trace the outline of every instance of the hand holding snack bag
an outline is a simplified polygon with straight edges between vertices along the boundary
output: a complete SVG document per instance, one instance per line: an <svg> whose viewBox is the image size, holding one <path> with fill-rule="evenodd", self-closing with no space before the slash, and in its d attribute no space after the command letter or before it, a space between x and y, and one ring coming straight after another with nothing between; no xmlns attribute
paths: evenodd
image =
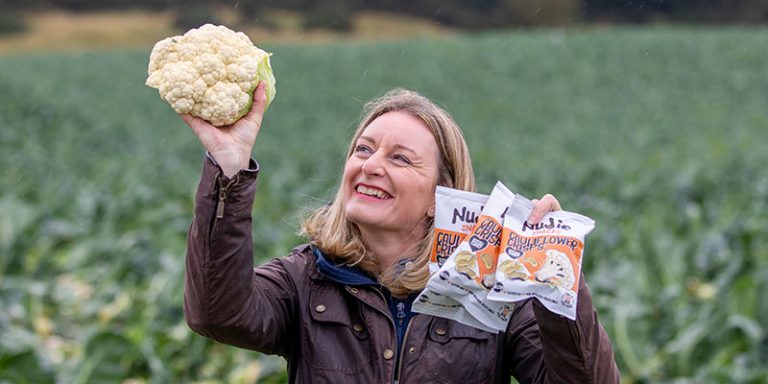
<svg viewBox="0 0 768 384"><path fill-rule="evenodd" d="M533 203L518 193L505 217L499 256L497 261L495 286L486 298L503 302L514 302L534 297L548 309L575 321L578 284L584 247L584 238L596 225L592 219L579 214L563 211L548 212L538 224L532 225L526 222L533 208Z"/></svg>
<svg viewBox="0 0 768 384"><path fill-rule="evenodd" d="M490 288L494 287L496 276L495 272L501 239L503 218L514 198L514 194L499 181L488 199L476 224L473 228L471 234L464 239L440 268L438 272L431 277L425 289L438 294L451 297L462 304L468 313L485 326L480 328L494 332L505 329L511 315L514 305L507 303L490 301L486 297ZM421 312L421 308L414 306L414 311ZM420 302L424 293L415 302ZM432 312L422 312L438 315ZM464 323L468 325L477 326L472 324ZM461 322L460 318L455 320Z"/></svg>

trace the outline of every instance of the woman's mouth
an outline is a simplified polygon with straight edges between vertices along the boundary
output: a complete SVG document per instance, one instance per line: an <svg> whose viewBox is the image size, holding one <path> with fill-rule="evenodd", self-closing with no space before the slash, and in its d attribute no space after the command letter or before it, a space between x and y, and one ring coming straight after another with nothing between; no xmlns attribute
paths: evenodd
<svg viewBox="0 0 768 384"><path fill-rule="evenodd" d="M357 193L367 197L370 197L381 200L384 200L392 198L392 196L385 192L379 189L372 187L362 185L358 185L355 189Z"/></svg>

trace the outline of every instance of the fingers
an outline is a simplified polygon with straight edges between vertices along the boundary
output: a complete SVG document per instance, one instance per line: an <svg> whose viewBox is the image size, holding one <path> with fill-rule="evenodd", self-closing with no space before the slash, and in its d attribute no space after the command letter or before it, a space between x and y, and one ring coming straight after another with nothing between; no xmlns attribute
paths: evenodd
<svg viewBox="0 0 768 384"><path fill-rule="evenodd" d="M536 224L549 212L562 210L559 202L554 196L550 194L545 194L540 200L536 199L530 200L534 203L534 207L527 221L530 225Z"/></svg>
<svg viewBox="0 0 768 384"><path fill-rule="evenodd" d="M187 114L180 114L182 119L193 131L198 138L205 144L207 137L208 139L217 128L212 125L208 122L198 117Z"/></svg>
<svg viewBox="0 0 768 384"><path fill-rule="evenodd" d="M193 131L208 152L212 154L222 152L250 153L262 122L262 118L266 104L266 83L261 81L253 92L254 100L248 113L232 125L228 125L216 127L204 119L187 114L180 114L182 119Z"/></svg>
<svg viewBox="0 0 768 384"><path fill-rule="evenodd" d="M195 117L185 113L186 114L179 114L182 119L187 125L191 127L192 123L192 122L195 118Z"/></svg>
<svg viewBox="0 0 768 384"><path fill-rule="evenodd" d="M255 103L266 105L267 100L266 93L266 81L263 80L259 82L259 83L253 94Z"/></svg>
<svg viewBox="0 0 768 384"><path fill-rule="evenodd" d="M250 110L242 119L246 121L251 124L254 124L258 127L260 127L263 116L266 106L266 81L260 81L253 94L253 103Z"/></svg>

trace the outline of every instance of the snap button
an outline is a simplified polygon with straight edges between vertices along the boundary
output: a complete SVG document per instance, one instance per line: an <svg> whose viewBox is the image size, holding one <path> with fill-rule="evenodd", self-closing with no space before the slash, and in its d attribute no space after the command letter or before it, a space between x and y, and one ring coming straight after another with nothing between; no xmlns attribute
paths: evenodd
<svg viewBox="0 0 768 384"><path fill-rule="evenodd" d="M411 346L408 351L409 351L410 355L411 354L415 353L415 347Z"/></svg>
<svg viewBox="0 0 768 384"><path fill-rule="evenodd" d="M352 287L351 289L350 287L350 292L354 294L357 294L359 292L358 288Z"/></svg>
<svg viewBox="0 0 768 384"><path fill-rule="evenodd" d="M316 310L318 313L322 313L326 311L327 307L325 305L321 304L317 306L316 305Z"/></svg>
<svg viewBox="0 0 768 384"><path fill-rule="evenodd" d="M387 349L383 352L383 356L385 360L389 360L393 358L394 354L394 353L391 349Z"/></svg>
<svg viewBox="0 0 768 384"><path fill-rule="evenodd" d="M356 323L353 325L353 329L357 332L362 332L364 330L364 326L358 323Z"/></svg>
<svg viewBox="0 0 768 384"><path fill-rule="evenodd" d="M437 328L435 332L436 332L437 335L443 336L447 334L447 333L446 329L442 328Z"/></svg>

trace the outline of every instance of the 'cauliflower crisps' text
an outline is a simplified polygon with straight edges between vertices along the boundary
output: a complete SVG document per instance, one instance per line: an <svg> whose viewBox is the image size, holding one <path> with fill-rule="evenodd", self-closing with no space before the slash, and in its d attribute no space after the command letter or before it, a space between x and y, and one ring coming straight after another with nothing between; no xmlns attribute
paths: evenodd
<svg viewBox="0 0 768 384"><path fill-rule="evenodd" d="M156 43L150 55L146 85L158 89L161 98L169 103L177 113L187 113L201 118L216 126L233 124L250 110L253 100L253 91L261 80L266 81L267 106L275 96L275 80L269 61L270 54L253 45L248 36L241 32L235 32L224 26L216 26L207 24L181 35L167 38Z"/></svg>

